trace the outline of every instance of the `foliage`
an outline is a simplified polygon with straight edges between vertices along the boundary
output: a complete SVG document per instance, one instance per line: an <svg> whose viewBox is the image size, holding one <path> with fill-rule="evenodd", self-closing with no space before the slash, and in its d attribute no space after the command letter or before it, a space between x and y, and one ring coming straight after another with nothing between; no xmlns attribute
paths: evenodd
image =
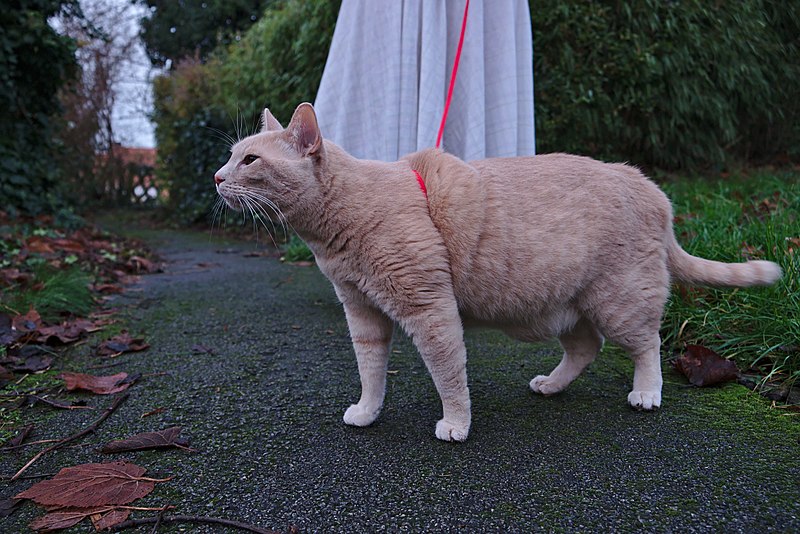
<svg viewBox="0 0 800 534"><path fill-rule="evenodd" d="M155 108L156 132L159 148L159 166L157 177L169 190L168 209L177 221L194 222L210 218L215 192L211 180L214 172L228 160L224 142L239 138L257 127L261 109L268 105L277 117L286 121L297 103L313 100L321 77L338 11L338 2L290 0L273 4L239 42L219 51L205 63L195 60L184 60L172 73L155 80Z"/></svg>
<svg viewBox="0 0 800 534"><path fill-rule="evenodd" d="M800 205L800 175L797 171L780 173L762 171L750 176L712 182L683 180L665 185L675 207L675 227L679 242L689 253L720 261L736 262L748 259L765 259L779 263L783 270L783 278L773 286L747 289L679 288L674 291L663 323L662 336L666 347L679 347L686 343L708 345L725 356L736 358L742 367L763 368L765 374L783 374L784 378L800 376L800 348L797 343L800 338L800 232L798 224L796 206Z"/></svg>
<svg viewBox="0 0 800 534"><path fill-rule="evenodd" d="M561 0L531 1L534 32L535 97L538 152L565 151L673 169L690 169L722 163L727 157L766 156L797 149L800 131L795 125L800 114L795 89L800 81L800 63L796 62L800 48L800 14L792 3L764 0L712 3L695 0L684 2L565 2Z"/></svg>
<svg viewBox="0 0 800 534"><path fill-rule="evenodd" d="M63 204L59 192L59 168L52 163L58 147L53 140L55 128L54 117L59 113L58 90L76 74L75 44L72 39L58 34L48 23L48 18L60 13L75 17L80 17L80 11L76 0L20 0L0 9L0 193L4 200L4 210L34 214L46 211L57 211Z"/></svg>
<svg viewBox="0 0 800 534"><path fill-rule="evenodd" d="M313 261L314 257L313 254L307 246L296 234L292 234L286 244L282 258L283 261L294 262Z"/></svg>
<svg viewBox="0 0 800 534"><path fill-rule="evenodd" d="M18 311L23 313L32 308L38 311L44 319L53 321L57 319L59 314L67 310L74 315L85 316L91 311L94 305L94 299L89 288L91 280L89 276L76 266L60 270L44 265L33 270L33 278L37 283L37 291L13 291L8 293L8 298L3 297L2 308Z"/></svg>
<svg viewBox="0 0 800 534"><path fill-rule="evenodd" d="M238 39L242 33L258 19L272 0L182 0L178 2L174 0L137 0L141 3L149 7L151 15L142 20L142 30L141 35L152 63L156 66L163 66L169 61L175 67L179 60L189 57L205 60L218 44L227 44Z"/></svg>

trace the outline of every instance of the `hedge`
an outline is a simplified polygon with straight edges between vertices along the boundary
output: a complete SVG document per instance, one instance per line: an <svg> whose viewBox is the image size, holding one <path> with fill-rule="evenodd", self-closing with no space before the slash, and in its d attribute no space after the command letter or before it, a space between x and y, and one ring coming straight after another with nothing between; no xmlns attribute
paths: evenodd
<svg viewBox="0 0 800 534"><path fill-rule="evenodd" d="M694 172L718 169L732 161L759 160L800 156L800 100L796 96L800 80L800 14L796 3L766 0L716 1L567 2L562 0L531 0L534 46L534 84L538 153L564 151L670 170ZM218 50L206 64L186 64L156 83L156 118L161 166L159 176L170 190L170 211L183 221L195 221L209 214L215 191L209 186L214 170L226 160L225 143L216 138L241 134L241 124L256 125L259 111L266 106L285 122L299 101L314 101L338 11L339 2L287 0L270 9L238 42Z"/></svg>

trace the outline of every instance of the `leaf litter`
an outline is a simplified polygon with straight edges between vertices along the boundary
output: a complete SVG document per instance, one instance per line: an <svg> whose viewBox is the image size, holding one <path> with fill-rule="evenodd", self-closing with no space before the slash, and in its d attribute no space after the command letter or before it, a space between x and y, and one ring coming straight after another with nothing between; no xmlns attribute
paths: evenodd
<svg viewBox="0 0 800 534"><path fill-rule="evenodd" d="M739 370L734 362L724 358L709 348L699 345L687 345L685 351L675 362L675 368L685 375L691 384L700 387L715 385L735 380L740 376Z"/></svg>
<svg viewBox="0 0 800 534"><path fill-rule="evenodd" d="M118 393L127 389L133 382L128 380L128 373L122 372L108 376L96 376L82 373L68 372L64 372L59 376L64 380L66 389L70 391L79 390L89 391L96 394L105 395Z"/></svg>
<svg viewBox="0 0 800 534"><path fill-rule="evenodd" d="M14 499L28 499L47 508L49 513L31 522L30 527L41 532L45 532L67 528L78 523L86 518L90 518L96 530L108 529L126 520L133 509L163 511L165 508L147 508L124 506L151 493L156 483L170 481L172 477L160 479L144 477L146 469L128 462L114 462L110 463L90 463L61 469L52 479L42 481L15 495Z"/></svg>
<svg viewBox="0 0 800 534"><path fill-rule="evenodd" d="M195 450L189 447L189 442L187 439L178 437L183 427L175 426L161 431L140 433L122 440L118 440L110 442L103 446L100 452L107 454L153 449L168 448L178 448L195 452Z"/></svg>

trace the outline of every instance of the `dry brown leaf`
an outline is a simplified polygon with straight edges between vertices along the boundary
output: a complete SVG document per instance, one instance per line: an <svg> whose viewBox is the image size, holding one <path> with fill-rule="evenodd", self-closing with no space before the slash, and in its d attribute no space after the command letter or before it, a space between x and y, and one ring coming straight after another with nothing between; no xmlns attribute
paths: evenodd
<svg viewBox="0 0 800 534"><path fill-rule="evenodd" d="M15 330L22 333L27 333L35 331L41 326L41 318L38 312L32 307L26 314L17 316L12 319L12 325Z"/></svg>
<svg viewBox="0 0 800 534"><path fill-rule="evenodd" d="M120 392L130 387L131 383L124 380L129 376L124 372L108 376L95 376L81 373L65 372L59 376L65 381L67 390L86 390L98 394L112 394Z"/></svg>
<svg viewBox="0 0 800 534"><path fill-rule="evenodd" d="M113 441L103 446L101 452L106 454L160 448L176 447L180 448L184 448L188 447L188 440L179 437L182 428L178 426L155 432L148 432L137 434L126 439Z"/></svg>
<svg viewBox="0 0 800 534"><path fill-rule="evenodd" d="M120 523L128 519L131 513L130 509L115 508L104 513L92 514L90 517L96 531L100 531L110 529Z"/></svg>
<svg viewBox="0 0 800 534"><path fill-rule="evenodd" d="M713 385L735 380L739 375L739 371L734 362L723 358L711 349L698 345L687 345L684 353L675 362L676 368L687 377L690 383L700 387Z"/></svg>
<svg viewBox="0 0 800 534"><path fill-rule="evenodd" d="M146 470L132 463L120 462L111 463L90 463L62 469L54 478L37 483L30 488L14 496L17 499L30 499L39 504L47 506L86 508L114 505L124 505L149 494L154 488L155 482L163 481L142 477Z"/></svg>
<svg viewBox="0 0 800 534"><path fill-rule="evenodd" d="M102 342L98 348L98 354L102 356L107 356L129 352L137 352L149 348L149 344L146 343L143 338L134 338L126 331L122 331L119 335Z"/></svg>
<svg viewBox="0 0 800 534"><path fill-rule="evenodd" d="M36 519L28 525L29 527L40 532L51 532L57 530L65 529L75 525L87 517L100 511L106 512L112 508L103 506L102 508L81 508L61 510L50 512L43 516Z"/></svg>

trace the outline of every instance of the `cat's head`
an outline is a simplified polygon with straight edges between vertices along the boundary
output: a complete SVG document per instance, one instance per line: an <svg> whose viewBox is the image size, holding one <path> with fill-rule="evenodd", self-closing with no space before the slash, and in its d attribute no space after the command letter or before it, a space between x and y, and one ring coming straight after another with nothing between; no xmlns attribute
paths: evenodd
<svg viewBox="0 0 800 534"><path fill-rule="evenodd" d="M302 207L302 203L313 202L317 188L316 179L324 157L324 147L313 107L307 103L302 103L295 111L289 125L284 129L267 108L263 111L261 131L238 142L232 146L230 160L214 174L217 192L231 208L265 214L259 207L266 207L275 214Z"/></svg>

